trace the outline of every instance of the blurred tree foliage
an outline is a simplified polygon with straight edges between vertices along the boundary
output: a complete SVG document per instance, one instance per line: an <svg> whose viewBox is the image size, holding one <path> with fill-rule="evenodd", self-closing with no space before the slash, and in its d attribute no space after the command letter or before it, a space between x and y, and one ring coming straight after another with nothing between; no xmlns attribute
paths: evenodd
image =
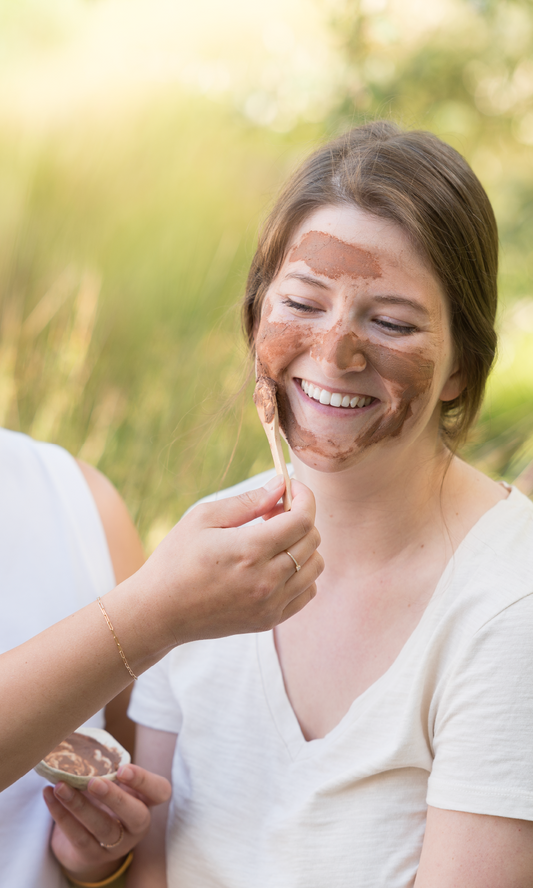
<svg viewBox="0 0 533 888"><path fill-rule="evenodd" d="M512 251L514 294L518 295L531 279L533 264L530 248L533 225L533 4L528 0L458 0L424 5L413 3L386 4L381 0L343 0L333 23L347 61L346 90L332 115L342 129L373 116L391 117L409 127L417 126L429 129L449 141L468 158L489 191L496 208L505 252ZM415 21L418 10L423 21ZM522 273L516 276L516 262Z"/></svg>
<svg viewBox="0 0 533 888"><path fill-rule="evenodd" d="M331 112L330 125L342 130L376 116L393 119L408 127L429 129L453 145L468 159L489 193L498 219L502 252L500 290L503 309L501 359L469 454L490 471L515 477L533 455L533 288L533 2L526 0L392 0L339 0L332 23L346 63L344 90Z"/></svg>

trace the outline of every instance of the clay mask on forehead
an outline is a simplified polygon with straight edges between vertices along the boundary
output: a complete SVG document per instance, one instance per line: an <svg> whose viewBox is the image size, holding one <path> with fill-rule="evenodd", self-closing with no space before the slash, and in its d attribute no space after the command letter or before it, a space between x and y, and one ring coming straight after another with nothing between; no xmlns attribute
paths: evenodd
<svg viewBox="0 0 533 888"><path fill-rule="evenodd" d="M298 244L291 249L289 256L289 262L304 261L313 272L335 280L344 275L356 278L380 278L382 274L379 263L371 253L358 247L343 241L332 235L319 231L308 231Z"/></svg>

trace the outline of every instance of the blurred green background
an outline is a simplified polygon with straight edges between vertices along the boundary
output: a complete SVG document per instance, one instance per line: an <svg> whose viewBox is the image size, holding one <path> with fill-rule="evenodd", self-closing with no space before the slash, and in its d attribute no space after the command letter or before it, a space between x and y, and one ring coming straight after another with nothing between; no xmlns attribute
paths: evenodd
<svg viewBox="0 0 533 888"><path fill-rule="evenodd" d="M277 0L268 3L198 0L193 11L177 0L23 0L17 5L2 0L0 16L0 424L59 444L105 471L124 496L149 552L195 498L269 467L271 458L251 400L251 386L237 308L260 224L281 181L319 142L361 121L381 116L433 131L464 153L490 194L499 222L502 248L500 354L484 410L465 455L495 476L513 480L533 458L533 6L529 0Z"/></svg>

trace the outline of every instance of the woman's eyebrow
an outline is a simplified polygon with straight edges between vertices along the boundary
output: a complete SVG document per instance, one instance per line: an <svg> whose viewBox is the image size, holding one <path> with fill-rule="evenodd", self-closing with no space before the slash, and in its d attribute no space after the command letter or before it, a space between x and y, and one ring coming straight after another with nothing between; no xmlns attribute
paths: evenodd
<svg viewBox="0 0 533 888"><path fill-rule="evenodd" d="M398 305L407 305L425 317L429 318L430 314L426 308L421 304L406 297L394 295L375 295L371 298L377 302Z"/></svg>
<svg viewBox="0 0 533 888"><path fill-rule="evenodd" d="M289 272L284 276L284 280L291 279L296 279L308 284L318 287L325 290L329 290L330 286L326 283L320 279L308 274L301 272Z"/></svg>

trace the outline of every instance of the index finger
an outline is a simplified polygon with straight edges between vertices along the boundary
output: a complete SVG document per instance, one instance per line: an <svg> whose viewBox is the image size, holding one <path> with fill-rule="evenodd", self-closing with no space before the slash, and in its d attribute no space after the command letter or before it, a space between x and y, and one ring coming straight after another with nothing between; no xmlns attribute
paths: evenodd
<svg viewBox="0 0 533 888"><path fill-rule="evenodd" d="M293 545L307 535L314 527L316 509L314 496L310 489L300 482L291 478L291 486L293 498L291 511L281 513L272 517L266 522L250 526L248 529L250 536L262 550L265 560L268 560Z"/></svg>

